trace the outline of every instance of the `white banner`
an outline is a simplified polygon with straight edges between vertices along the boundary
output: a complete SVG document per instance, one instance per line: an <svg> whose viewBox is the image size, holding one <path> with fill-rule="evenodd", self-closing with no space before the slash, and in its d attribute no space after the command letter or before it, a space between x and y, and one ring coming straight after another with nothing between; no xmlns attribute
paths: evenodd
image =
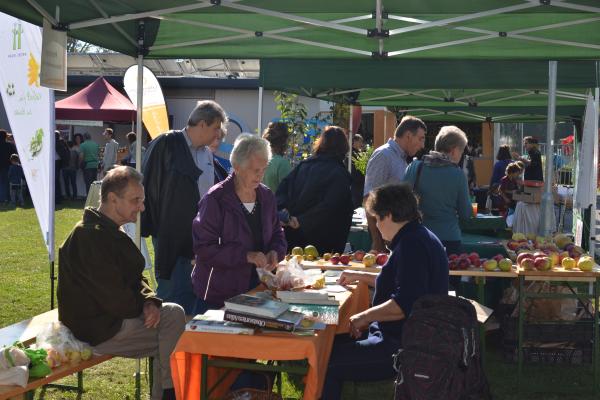
<svg viewBox="0 0 600 400"><path fill-rule="evenodd" d="M159 83L156 77L145 65L143 68L143 82L142 115L143 123L151 137L154 138L159 135L168 131L169 129L167 112L164 97ZM138 67L135 65L128 68L124 76L124 89L135 107L137 107L137 73Z"/></svg>
<svg viewBox="0 0 600 400"><path fill-rule="evenodd" d="M40 84L45 87L52 89L63 91L67 91L67 36L66 31L62 31L53 29L51 23L44 19L43 24L42 49Z"/></svg>
<svg viewBox="0 0 600 400"><path fill-rule="evenodd" d="M596 183L593 179L593 173L596 166L594 163L595 159L594 155L597 144L598 126L598 116L592 95L588 93L584 118L582 140L576 170L577 170L576 191L574 201L574 207L584 209L596 202ZM594 220L594 215L591 220Z"/></svg>
<svg viewBox="0 0 600 400"><path fill-rule="evenodd" d="M0 12L0 90L2 99L26 178L29 189L49 254L50 261L54 260L53 218L54 214L54 168L53 95L49 89L40 86L39 80L42 38L40 28L36 26L7 15Z"/></svg>

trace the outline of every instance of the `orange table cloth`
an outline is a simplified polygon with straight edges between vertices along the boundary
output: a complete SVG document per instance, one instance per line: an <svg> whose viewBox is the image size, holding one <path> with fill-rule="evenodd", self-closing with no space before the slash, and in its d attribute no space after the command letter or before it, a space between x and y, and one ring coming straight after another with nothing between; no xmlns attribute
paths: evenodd
<svg viewBox="0 0 600 400"><path fill-rule="evenodd" d="M347 333L349 317L368 308L370 303L368 286L361 284L347 292L336 295L340 301L339 325L330 325L324 330L319 332L314 336L297 336L290 334L271 334L237 335L193 332L184 332L177 343L170 360L176 397L180 400L195 400L200 398L201 370L201 358L203 354L210 356L257 360L293 360L308 359L308 370L305 381L304 399L316 399L320 397L334 338L337 333ZM211 366L208 370L208 383L211 387L225 371ZM223 391L216 390L210 397L218 398L223 396ZM224 392L229 386L231 380L224 382Z"/></svg>

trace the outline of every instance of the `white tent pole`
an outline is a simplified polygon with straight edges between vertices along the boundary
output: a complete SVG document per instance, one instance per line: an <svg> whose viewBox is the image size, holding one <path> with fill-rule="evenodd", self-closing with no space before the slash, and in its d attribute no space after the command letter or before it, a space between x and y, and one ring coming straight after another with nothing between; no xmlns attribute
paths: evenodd
<svg viewBox="0 0 600 400"><path fill-rule="evenodd" d="M351 172L352 162L352 153L353 131L353 110L354 106L353 105L349 105L349 125L348 140L349 144L348 163L348 172L352 173Z"/></svg>
<svg viewBox="0 0 600 400"><path fill-rule="evenodd" d="M142 117L143 103L143 58L144 38L144 22L140 20L138 28L138 48L137 71L137 98L136 103L137 105L136 116L136 171L141 172L142 166L142 145L143 137L142 139L143 129ZM135 243L138 248L141 249L141 225L140 214L138 213L136 224Z"/></svg>
<svg viewBox="0 0 600 400"><path fill-rule="evenodd" d="M552 193L553 175L553 160L552 151L554 142L555 128L556 87L557 79L557 61L549 61L548 107L546 145L546 155L545 159L546 167L544 185L544 192L542 198L540 216L539 232L541 236L548 236L554 231L553 220L554 206Z"/></svg>
<svg viewBox="0 0 600 400"><path fill-rule="evenodd" d="M262 118L263 98L263 87L261 86L259 87L258 98L258 115L257 128L257 132L258 136L262 136Z"/></svg>
<svg viewBox="0 0 600 400"><path fill-rule="evenodd" d="M55 103L54 90L49 89L50 124L49 157L49 183L48 198L49 202L48 207L49 212L48 213L49 220L47 236L47 241L50 267L51 301L51 309L54 309L54 298L55 288L54 281L56 280L55 273L55 267L54 263L55 259L54 249L55 235L55 166L55 138L54 134L55 122ZM60 190L60 186L56 189Z"/></svg>
<svg viewBox="0 0 600 400"><path fill-rule="evenodd" d="M592 201L590 215L589 254L593 257L595 256L596 226L596 209L597 185L598 173L597 169L598 161L598 121L600 110L600 88L596 87L595 90L594 119L593 152L593 161L592 178L590 183L594 201Z"/></svg>

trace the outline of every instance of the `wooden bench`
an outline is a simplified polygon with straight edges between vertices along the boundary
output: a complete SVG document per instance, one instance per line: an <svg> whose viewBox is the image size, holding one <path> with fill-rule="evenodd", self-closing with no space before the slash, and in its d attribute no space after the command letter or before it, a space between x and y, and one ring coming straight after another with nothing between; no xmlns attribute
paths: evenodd
<svg viewBox="0 0 600 400"><path fill-rule="evenodd" d="M11 399L22 399L33 398L33 392L38 388L56 381L67 376L74 374L78 374L78 385L69 389L75 389L82 394L83 390L83 378L82 371L112 358L114 356L106 355L98 356L94 355L91 359L75 364L62 365L52 370L51 374L45 377L36 379L31 379L28 383L26 387L0 385L0 400ZM57 308L39 315L4 328L0 329L0 347L4 346L11 345L17 340L27 345L33 344L38 334L45 325L49 322L58 321L58 315Z"/></svg>

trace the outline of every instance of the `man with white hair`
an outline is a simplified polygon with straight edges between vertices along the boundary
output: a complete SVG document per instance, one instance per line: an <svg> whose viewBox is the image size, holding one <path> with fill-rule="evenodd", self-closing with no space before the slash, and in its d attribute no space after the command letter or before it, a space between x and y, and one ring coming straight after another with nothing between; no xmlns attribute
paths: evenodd
<svg viewBox="0 0 600 400"><path fill-rule="evenodd" d="M196 214L198 202L220 178L216 172L212 154L208 146L222 134L222 125L227 122L227 115L220 105L213 101L200 101L190 115L186 127L182 130L168 132L157 137L150 143L145 155L142 167L146 192L146 209L142 216L142 233L144 237L152 236L155 252L155 274L158 284L157 293L162 299L180 304L187 314L191 314L195 300L191 280L193 250L192 249L192 221Z"/></svg>

